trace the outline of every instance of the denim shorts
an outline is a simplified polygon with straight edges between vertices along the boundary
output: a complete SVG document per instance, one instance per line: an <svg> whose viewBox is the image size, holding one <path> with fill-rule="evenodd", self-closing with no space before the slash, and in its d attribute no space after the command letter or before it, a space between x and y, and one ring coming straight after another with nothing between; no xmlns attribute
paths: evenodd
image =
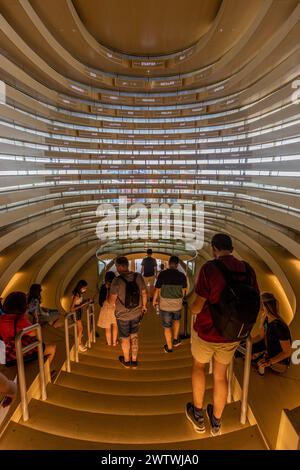
<svg viewBox="0 0 300 470"><path fill-rule="evenodd" d="M179 321L181 318L181 310L174 312L165 311L160 309L160 317L164 328L172 328L174 320L175 321Z"/></svg>
<svg viewBox="0 0 300 470"><path fill-rule="evenodd" d="M127 338L134 334L138 333L140 321L141 321L142 316L139 316L131 320L123 320L117 319L118 330L120 339L121 338Z"/></svg>

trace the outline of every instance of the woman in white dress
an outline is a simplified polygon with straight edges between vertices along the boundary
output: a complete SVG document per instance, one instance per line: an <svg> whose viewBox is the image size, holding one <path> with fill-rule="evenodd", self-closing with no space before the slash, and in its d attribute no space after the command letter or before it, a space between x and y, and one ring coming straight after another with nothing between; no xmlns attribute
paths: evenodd
<svg viewBox="0 0 300 470"><path fill-rule="evenodd" d="M109 304L107 300L109 294L109 290L112 282L116 275L111 271L106 272L104 284L101 287L99 295L99 304L101 308L98 321L98 327L105 329L105 333L106 337L107 345L112 346L110 345L116 346L118 343L117 339L118 337L118 332L117 323L115 315L115 311L114 307Z"/></svg>

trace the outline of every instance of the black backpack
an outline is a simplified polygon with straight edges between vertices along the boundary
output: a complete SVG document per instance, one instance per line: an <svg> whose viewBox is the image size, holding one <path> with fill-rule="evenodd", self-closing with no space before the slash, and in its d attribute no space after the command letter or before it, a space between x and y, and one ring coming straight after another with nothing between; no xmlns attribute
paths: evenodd
<svg viewBox="0 0 300 470"><path fill-rule="evenodd" d="M222 273L225 279L226 284L222 292L218 303L210 304L210 309L214 326L221 336L232 341L240 341L246 339L249 335L256 321L260 308L260 297L259 293L255 288L251 286L251 275L250 266L245 262L245 272L230 271L220 260L214 260L213 263Z"/></svg>
<svg viewBox="0 0 300 470"><path fill-rule="evenodd" d="M125 298L125 302L124 304L127 309L132 309L138 307L140 303L140 290L138 285L136 281L138 274L139 273L134 273L134 276L132 281L128 281L126 278L121 275L119 277L125 282L126 286Z"/></svg>

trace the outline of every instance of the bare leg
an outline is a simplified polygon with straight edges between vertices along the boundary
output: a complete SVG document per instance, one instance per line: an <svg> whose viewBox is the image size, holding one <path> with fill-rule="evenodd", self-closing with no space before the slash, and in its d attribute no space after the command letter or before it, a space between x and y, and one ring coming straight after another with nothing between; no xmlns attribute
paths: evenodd
<svg viewBox="0 0 300 470"><path fill-rule="evenodd" d="M56 351L56 345L54 344L47 344L45 347L44 354L45 358L46 356L48 360L49 358L49 363L51 364L54 358Z"/></svg>
<svg viewBox="0 0 300 470"><path fill-rule="evenodd" d="M194 358L193 362L192 377L193 400L194 406L197 408L201 409L203 406L204 397L205 391L205 385L206 381L205 374L205 370L206 364L198 362Z"/></svg>
<svg viewBox="0 0 300 470"><path fill-rule="evenodd" d="M106 339L108 345L111 346L112 342L112 338L111 327L105 329Z"/></svg>
<svg viewBox="0 0 300 470"><path fill-rule="evenodd" d="M227 370L228 366L220 363L216 361L214 361L213 373L214 379L213 403L213 412L216 419L221 419L223 411L227 402L228 385L227 374Z"/></svg>
<svg viewBox="0 0 300 470"><path fill-rule="evenodd" d="M138 333L131 335L131 345L132 357L132 361L136 361L137 360L138 350Z"/></svg>
<svg viewBox="0 0 300 470"><path fill-rule="evenodd" d="M118 329L117 324L113 324L112 327L112 331L113 345L115 346L117 344L118 336Z"/></svg>
<svg viewBox="0 0 300 470"><path fill-rule="evenodd" d="M83 329L82 321L80 320L78 320L77 323L78 340L78 345L80 345L82 341Z"/></svg>
<svg viewBox="0 0 300 470"><path fill-rule="evenodd" d="M167 345L168 349L172 349L173 346L172 341L172 329L170 328L164 328L164 332Z"/></svg>
<svg viewBox="0 0 300 470"><path fill-rule="evenodd" d="M173 337L174 339L178 339L179 335L180 327L180 322L179 320L175 320L173 324Z"/></svg>
<svg viewBox="0 0 300 470"><path fill-rule="evenodd" d="M130 337L126 337L128 338L122 338L121 340L121 344L124 357L125 362L129 362L130 360L130 346L131 344Z"/></svg>

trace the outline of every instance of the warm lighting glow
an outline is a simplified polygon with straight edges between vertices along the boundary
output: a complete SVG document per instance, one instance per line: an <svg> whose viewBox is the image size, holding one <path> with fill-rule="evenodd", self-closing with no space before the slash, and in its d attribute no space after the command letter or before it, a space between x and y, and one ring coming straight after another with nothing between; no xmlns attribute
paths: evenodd
<svg viewBox="0 0 300 470"><path fill-rule="evenodd" d="M268 290L271 290L277 299L279 303L280 313L283 319L289 324L290 324L294 317L294 313L290 303L284 290L282 286L277 277L273 274L265 274L266 279L269 285Z"/></svg>
<svg viewBox="0 0 300 470"><path fill-rule="evenodd" d="M293 258L294 259L290 259L289 261L295 269L296 268L299 272L300 275L300 261L299 259Z"/></svg>
<svg viewBox="0 0 300 470"><path fill-rule="evenodd" d="M26 272L16 272L18 273L14 274L6 286L1 295L3 299L10 293L14 291L24 291L24 284L26 276ZM26 291L27 293L27 288Z"/></svg>

